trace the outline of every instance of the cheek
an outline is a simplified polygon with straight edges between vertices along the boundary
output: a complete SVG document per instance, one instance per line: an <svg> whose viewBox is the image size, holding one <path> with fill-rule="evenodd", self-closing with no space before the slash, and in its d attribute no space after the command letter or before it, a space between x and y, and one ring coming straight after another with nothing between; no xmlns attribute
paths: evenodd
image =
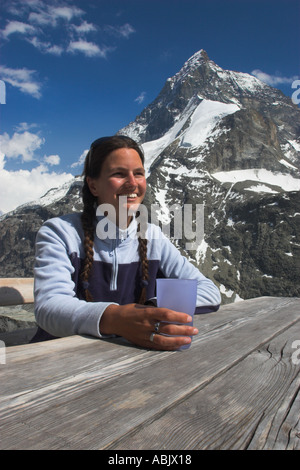
<svg viewBox="0 0 300 470"><path fill-rule="evenodd" d="M145 193L146 192L146 188L147 184L146 185L146 181L145 179L142 183L141 181L140 188L141 192Z"/></svg>
<svg viewBox="0 0 300 470"><path fill-rule="evenodd" d="M107 181L99 188L98 197L98 203L101 204L105 203L109 203L113 204L113 202L116 198L117 188L118 190L119 185L118 185L113 182L107 182Z"/></svg>
<svg viewBox="0 0 300 470"><path fill-rule="evenodd" d="M114 194L117 193L121 185L122 184L118 181L116 180L112 180L108 182L107 186L107 190L110 194Z"/></svg>

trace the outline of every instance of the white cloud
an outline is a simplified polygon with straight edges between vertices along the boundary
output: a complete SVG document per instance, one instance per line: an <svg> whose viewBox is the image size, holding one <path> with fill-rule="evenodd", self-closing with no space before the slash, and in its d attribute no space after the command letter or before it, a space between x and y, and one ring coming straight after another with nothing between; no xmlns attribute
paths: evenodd
<svg viewBox="0 0 300 470"><path fill-rule="evenodd" d="M1 34L8 40L13 33L22 33L22 40L25 40L38 50L44 54L50 54L59 56L65 53L82 53L88 57L97 57L106 58L108 53L116 49L114 47L104 46L87 40L87 35L99 30L99 26L82 19L86 12L74 5L71 5L65 1L51 0L47 1L37 0L11 0L6 10L13 15L16 15L24 21L9 21ZM108 34L121 39L127 39L131 34L135 33L135 29L128 22L120 26L103 26L102 30ZM60 28L60 34L55 36L51 29ZM59 37L61 41L61 44L55 44L53 39Z"/></svg>
<svg viewBox="0 0 300 470"><path fill-rule="evenodd" d="M59 155L54 155L44 156L43 163L30 170L21 169L16 171L9 171L5 169L6 159L21 157L23 162L27 162L36 160L35 153L44 143L44 139L37 134L33 134L27 130L36 125L23 122L16 127L24 132L15 132L11 137L6 133L0 136L0 212L4 213L14 209L21 204L34 200L44 195L50 189L58 186L72 179L73 175L66 173L50 172L47 165L57 165L61 162Z"/></svg>
<svg viewBox="0 0 300 470"><path fill-rule="evenodd" d="M130 35L131 34L135 33L135 30L130 24L126 23L125 25L119 26L106 25L103 29L114 36L123 37L127 39Z"/></svg>
<svg viewBox="0 0 300 470"><path fill-rule="evenodd" d="M55 187L59 186L73 178L73 175L66 173L59 174L54 172L49 172L46 166L41 165L35 168L30 171L26 170L8 171L4 169L0 170L0 212L5 213L13 210L20 205L37 199L44 195L47 191ZM3 155L0 154L0 169Z"/></svg>
<svg viewBox="0 0 300 470"><path fill-rule="evenodd" d="M51 45L51 43L49 42L44 42L38 39L38 37L34 37L32 38L28 38L27 41L42 52L43 53L47 53L59 56L63 53L63 47L55 45Z"/></svg>
<svg viewBox="0 0 300 470"><path fill-rule="evenodd" d="M48 164L52 166L57 165L59 165L60 161L60 159L59 155L49 155L44 157L44 161Z"/></svg>
<svg viewBox="0 0 300 470"><path fill-rule="evenodd" d="M31 25L18 21L9 21L6 26L4 30L2 32L2 36L6 38L12 34L17 33L24 34L31 33L35 33L36 29Z"/></svg>
<svg viewBox="0 0 300 470"><path fill-rule="evenodd" d="M15 158L22 157L22 161L32 161L34 158L34 152L44 144L44 139L33 133L26 131L22 133L15 132L11 138L6 132L0 136L0 140L1 152L8 158Z"/></svg>
<svg viewBox="0 0 300 470"><path fill-rule="evenodd" d="M270 75L258 69L255 69L250 73L260 80L269 85L274 87L281 84L290 84L299 77L295 76L291 77L284 77L277 75Z"/></svg>
<svg viewBox="0 0 300 470"><path fill-rule="evenodd" d="M85 13L84 12L84 11L77 7L73 6L65 6L61 7L50 7L49 11L51 15L52 16L56 18L61 18L67 21L69 21L74 17L80 16Z"/></svg>
<svg viewBox="0 0 300 470"><path fill-rule="evenodd" d="M145 99L146 95L146 92L142 91L144 92L141 92L140 94L134 101L138 103L139 104L143 103Z"/></svg>
<svg viewBox="0 0 300 470"><path fill-rule="evenodd" d="M30 23L34 23L42 26L49 25L55 26L56 22L56 21L55 17L51 16L51 14L45 11L37 13L38 12L32 12L30 13L28 18L30 22Z"/></svg>
<svg viewBox="0 0 300 470"><path fill-rule="evenodd" d="M0 66L0 75L2 80L17 88L24 93L29 94L37 99L41 97L41 84L35 80L34 75L35 77L36 71L34 70L30 70L25 68L19 69L14 69L4 66Z"/></svg>
<svg viewBox="0 0 300 470"><path fill-rule="evenodd" d="M67 22L71 21L75 17L81 16L85 13L80 9L74 6L63 6L57 7L44 3L38 3L36 10L38 11L32 11L29 15L29 21L44 26L49 25L55 28L59 20L63 20Z"/></svg>
<svg viewBox="0 0 300 470"><path fill-rule="evenodd" d="M122 26L121 25L120 32L121 36L123 36L127 38L130 34L135 33L135 29L129 24L128 23Z"/></svg>
<svg viewBox="0 0 300 470"><path fill-rule="evenodd" d="M33 123L30 124L26 122L22 122L17 125L16 125L14 129L18 132L30 131L28 130L34 128L38 127L37 124Z"/></svg>
<svg viewBox="0 0 300 470"><path fill-rule="evenodd" d="M85 34L97 30L97 28L94 24L90 23L88 23L85 21L79 25L72 24L71 27L78 35Z"/></svg>
<svg viewBox="0 0 300 470"><path fill-rule="evenodd" d="M107 54L107 52L112 49L108 47L104 47L100 48L97 44L83 40L77 40L79 41L74 41L70 42L68 49L68 53L69 52L73 53L80 52L89 57L98 56L105 58Z"/></svg>

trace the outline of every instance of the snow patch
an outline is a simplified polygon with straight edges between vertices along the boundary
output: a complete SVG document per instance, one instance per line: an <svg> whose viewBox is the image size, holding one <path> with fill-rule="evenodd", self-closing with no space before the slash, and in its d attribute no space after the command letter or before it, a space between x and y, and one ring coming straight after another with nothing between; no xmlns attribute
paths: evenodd
<svg viewBox="0 0 300 470"><path fill-rule="evenodd" d="M295 140L290 140L288 141L292 147L295 147L293 148L297 151L300 151L300 143Z"/></svg>
<svg viewBox="0 0 300 470"><path fill-rule="evenodd" d="M242 299L237 293L235 296L234 303L237 302L244 301L243 297Z"/></svg>
<svg viewBox="0 0 300 470"><path fill-rule="evenodd" d="M198 147L202 146L207 138L209 137L219 121L226 116L234 113L240 109L236 104L228 104L216 101L207 100L203 100L198 106L191 117L191 122L189 128L185 131L181 140L181 146L186 147Z"/></svg>
<svg viewBox="0 0 300 470"><path fill-rule="evenodd" d="M205 240L203 239L201 243L197 249L196 254L196 260L199 265L200 260L201 261L203 262L205 260L206 256L207 248L208 250L209 246Z"/></svg>
<svg viewBox="0 0 300 470"><path fill-rule="evenodd" d="M297 170L297 167L295 166L283 159L282 160L281 158L280 163L288 168L291 168Z"/></svg>
<svg viewBox="0 0 300 470"><path fill-rule="evenodd" d="M177 118L176 122L170 130L160 138L152 141L145 142L142 146L144 152L145 160L145 168L147 174L150 167L153 162L167 146L171 144L176 138L185 124L191 113L194 110L195 106L192 99L186 107L181 116Z"/></svg>
<svg viewBox="0 0 300 470"><path fill-rule="evenodd" d="M249 188L245 188L246 191L249 191L261 193L270 193L275 194L273 193L278 193L278 191L276 191L268 186L261 184L260 185L248 187Z"/></svg>
<svg viewBox="0 0 300 470"><path fill-rule="evenodd" d="M225 295L226 297L231 298L233 295L234 293L235 292L230 289L226 290L228 289L222 284L220 284L219 288L221 293Z"/></svg>
<svg viewBox="0 0 300 470"><path fill-rule="evenodd" d="M171 129L159 139L147 142L142 145L145 157L145 165L146 173L149 173L150 166L166 147L172 143L175 139L180 138L180 147L197 148L203 146L207 138L216 138L213 131L219 135L227 130L223 129L214 130L219 122L226 116L239 110L241 108L236 104L228 104L216 101L207 100L199 98L200 104L196 104L192 98ZM191 119L188 128L182 131L188 119Z"/></svg>
<svg viewBox="0 0 300 470"><path fill-rule="evenodd" d="M225 172L218 172L211 175L222 183L234 183L249 181L253 181L256 183L267 184L277 186L281 188L285 191L300 191L300 179L295 178L290 175L277 172L276 173L268 170L262 169L249 169L245 170L236 170ZM261 188L257 187L256 186L256 190L260 190L267 191L266 187L262 186ZM268 192L271 192L270 188L268 188Z"/></svg>

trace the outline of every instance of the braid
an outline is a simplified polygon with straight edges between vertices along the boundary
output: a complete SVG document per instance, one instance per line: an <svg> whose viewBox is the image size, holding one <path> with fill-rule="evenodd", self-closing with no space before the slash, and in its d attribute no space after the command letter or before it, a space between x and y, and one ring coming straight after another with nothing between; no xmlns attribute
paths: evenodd
<svg viewBox="0 0 300 470"><path fill-rule="evenodd" d="M84 205L82 214L81 219L85 237L84 240L85 258L83 268L81 275L83 282L83 286L85 291L86 299L89 302L93 301L92 296L88 288L89 286L89 278L93 263L93 255L94 233L94 229L95 211L94 206L95 198L90 192L87 184L85 180L82 191L83 205Z"/></svg>
<svg viewBox="0 0 300 470"><path fill-rule="evenodd" d="M139 253L141 262L142 272L142 289L139 300L139 303L143 305L146 301L147 300L146 295L146 287L148 286L149 274L149 262L147 256L147 239L144 234L143 236L140 232L139 237ZM140 223L138 227L138 233L140 230Z"/></svg>

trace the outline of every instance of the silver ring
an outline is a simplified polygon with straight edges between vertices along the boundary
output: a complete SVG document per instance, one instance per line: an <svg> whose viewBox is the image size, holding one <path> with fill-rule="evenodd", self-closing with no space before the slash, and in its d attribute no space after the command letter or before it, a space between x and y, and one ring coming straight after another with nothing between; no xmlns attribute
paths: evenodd
<svg viewBox="0 0 300 470"><path fill-rule="evenodd" d="M155 333L152 332L150 336L150 341L153 342L154 340Z"/></svg>
<svg viewBox="0 0 300 470"><path fill-rule="evenodd" d="M154 326L154 329L157 334L159 332L160 322L156 322Z"/></svg>

